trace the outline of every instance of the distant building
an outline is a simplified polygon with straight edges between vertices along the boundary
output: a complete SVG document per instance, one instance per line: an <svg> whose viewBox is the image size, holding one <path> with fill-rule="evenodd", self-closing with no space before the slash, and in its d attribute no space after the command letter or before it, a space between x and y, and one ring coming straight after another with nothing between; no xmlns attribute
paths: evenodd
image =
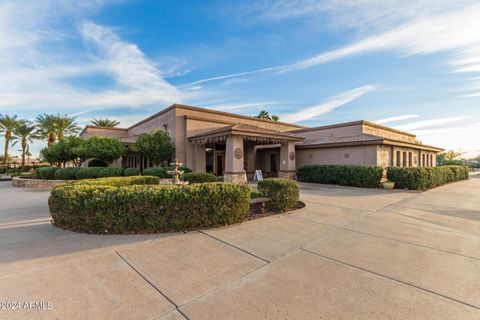
<svg viewBox="0 0 480 320"><path fill-rule="evenodd" d="M92 136L105 136L118 138L128 146L135 142L141 134L157 130L166 130L175 142L175 157L186 166L198 172L210 172L218 176L224 176L224 180L234 182L243 181L246 175L250 180L257 169L262 170L264 176L295 177L297 167L308 164L375 165L386 167L393 166L405 167L436 166L436 154L444 149L418 143L415 135L363 120L339 124L311 128L284 122L267 120L185 105L175 104L127 128L111 128L92 126L86 126L80 135L85 138ZM151 166L148 160L131 152L117 162L119 166L145 168Z"/></svg>
<svg viewBox="0 0 480 320"><path fill-rule="evenodd" d="M18 156L13 156L9 162L9 167L12 168L20 168L22 163L22 158ZM25 165L28 166L35 166L42 165L45 164L41 162L40 159L31 157L26 157L25 160Z"/></svg>

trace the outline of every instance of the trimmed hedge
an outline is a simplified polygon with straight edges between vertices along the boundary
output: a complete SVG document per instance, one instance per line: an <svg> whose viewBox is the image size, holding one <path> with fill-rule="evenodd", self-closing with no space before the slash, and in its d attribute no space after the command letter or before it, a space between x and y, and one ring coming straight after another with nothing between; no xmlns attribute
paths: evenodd
<svg viewBox="0 0 480 320"><path fill-rule="evenodd" d="M183 181L187 181L191 184L200 183L217 182L217 177L209 173L203 173L189 172L191 173L187 173L182 176Z"/></svg>
<svg viewBox="0 0 480 320"><path fill-rule="evenodd" d="M297 182L293 180L286 179L280 178L270 178L262 181L258 181L258 190L263 196L271 199L266 203L267 209L268 209L274 212L282 212L294 209L297 205L299 200L299 186Z"/></svg>
<svg viewBox="0 0 480 320"><path fill-rule="evenodd" d="M383 168L378 166L365 166L343 165L307 165L300 167L297 171L297 176L300 181L307 182L327 184L332 184L368 188L375 188L379 187L383 172Z"/></svg>
<svg viewBox="0 0 480 320"><path fill-rule="evenodd" d="M162 179L171 178L173 177L169 174L167 172L172 170L175 169L171 166L165 166L163 167L152 167L144 169L143 172L144 175L156 176ZM186 167L181 167L178 169L185 172L183 173L188 173L192 172L192 170Z"/></svg>
<svg viewBox="0 0 480 320"><path fill-rule="evenodd" d="M41 179L46 179L50 180L55 178L55 172L61 168L55 167L43 167L38 169L38 177Z"/></svg>
<svg viewBox="0 0 480 320"><path fill-rule="evenodd" d="M464 166L455 166L423 167L408 168L400 167L390 167L387 171L387 179L395 183L395 188L399 189L422 190L433 188L448 183L468 179L469 173L468 167Z"/></svg>
<svg viewBox="0 0 480 320"><path fill-rule="evenodd" d="M60 168L54 172L54 179L59 180L75 180L76 178L76 174L79 170L83 169L79 167L70 167L66 168Z"/></svg>
<svg viewBox="0 0 480 320"><path fill-rule="evenodd" d="M141 170L137 168L129 167L124 169L123 174L125 176L136 176L141 175Z"/></svg>
<svg viewBox="0 0 480 320"><path fill-rule="evenodd" d="M76 185L102 186L103 185L117 187L136 185L159 185L160 181L159 177L149 176L133 176L129 177L113 177L93 179L86 179L70 183Z"/></svg>
<svg viewBox="0 0 480 320"><path fill-rule="evenodd" d="M121 168L105 167L89 167L85 168L81 168L76 174L76 178L77 180L86 179L92 179L96 178L109 177L122 176L123 174L123 169Z"/></svg>
<svg viewBox="0 0 480 320"><path fill-rule="evenodd" d="M161 232L179 230L188 230L226 225L242 221L247 217L249 207L250 191L249 186L225 183L212 183L178 186L170 186L134 185L118 187L112 185L113 180L117 186L118 180L127 179L136 179L141 177L130 177L126 178L110 178L101 182L105 184L98 184L100 178L87 185L84 181L57 186L52 191L49 200L50 213L56 226L76 231L96 233L116 233Z"/></svg>

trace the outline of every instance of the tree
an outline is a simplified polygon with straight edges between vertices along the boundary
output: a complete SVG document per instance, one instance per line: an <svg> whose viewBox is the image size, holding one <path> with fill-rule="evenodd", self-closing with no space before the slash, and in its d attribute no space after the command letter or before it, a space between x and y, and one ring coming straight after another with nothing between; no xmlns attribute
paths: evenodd
<svg viewBox="0 0 480 320"><path fill-rule="evenodd" d="M126 148L120 140L114 138L95 136L89 138L83 142L80 146L73 148L74 153L80 157L86 159L91 158L95 158L100 159L108 163L110 163L122 156L126 153Z"/></svg>
<svg viewBox="0 0 480 320"><path fill-rule="evenodd" d="M51 146L44 148L40 151L41 158L50 163L51 164L58 164L63 163L64 167L66 162L71 161L77 166L79 163L79 156L75 149L81 146L85 142L81 137L71 136L67 137L63 140L53 144Z"/></svg>
<svg viewBox="0 0 480 320"><path fill-rule="evenodd" d="M445 160L454 160L458 157L462 156L465 153L463 152L455 152L454 150L450 150L445 153Z"/></svg>
<svg viewBox="0 0 480 320"><path fill-rule="evenodd" d="M133 151L138 153L148 159L156 166L160 165L162 161L166 160L170 160L173 153L175 149L174 144L168 132L162 130L158 130L153 132L144 134L139 137L136 142L133 146Z"/></svg>
<svg viewBox="0 0 480 320"><path fill-rule="evenodd" d="M15 145L20 140L21 146L22 158L21 167L25 167L25 158L29 151L29 143L33 143L33 140L40 138L37 132L37 125L31 122L27 121L23 121L18 125L14 128L13 132L14 136L13 139L17 140L12 144Z"/></svg>
<svg viewBox="0 0 480 320"><path fill-rule="evenodd" d="M91 121L92 124L96 126L106 127L110 127L112 128L117 126L121 123L119 121L113 120L107 118L103 119L101 118L99 119L93 118Z"/></svg>
<svg viewBox="0 0 480 320"><path fill-rule="evenodd" d="M36 119L36 123L37 121L39 135L41 139L46 139L47 141L47 146L49 147L53 145L56 141L57 139L57 124L56 117L52 115L44 114L43 115L39 115Z"/></svg>
<svg viewBox="0 0 480 320"><path fill-rule="evenodd" d="M4 163L7 168L8 166L10 157L9 156L9 146L11 141L13 137L13 132L17 126L21 124L24 120L17 120L17 116L15 115L11 116L5 115L0 114L0 134L3 134L5 143L4 150Z"/></svg>
<svg viewBox="0 0 480 320"><path fill-rule="evenodd" d="M55 120L56 131L58 140L60 141L64 139L65 135L69 135L77 133L80 129L76 122L76 117L71 117L67 115L62 115L58 114L55 116L53 116Z"/></svg>
<svg viewBox="0 0 480 320"><path fill-rule="evenodd" d="M268 111L263 110L259 112L257 116L254 117L257 118L267 120L278 121L280 118L276 115L270 115Z"/></svg>

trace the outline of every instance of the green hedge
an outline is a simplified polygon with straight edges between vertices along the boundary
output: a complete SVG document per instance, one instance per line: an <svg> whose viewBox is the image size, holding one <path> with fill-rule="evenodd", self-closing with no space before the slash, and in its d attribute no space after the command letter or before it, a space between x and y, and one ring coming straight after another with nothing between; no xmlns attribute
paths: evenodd
<svg viewBox="0 0 480 320"><path fill-rule="evenodd" d="M38 177L41 179L46 179L50 180L55 178L55 172L61 168L55 167L43 167L38 169Z"/></svg>
<svg viewBox="0 0 480 320"><path fill-rule="evenodd" d="M258 189L262 196L270 198L266 205L268 209L274 212L281 212L290 210L294 209L297 205L299 200L299 187L297 182L293 180L286 179L280 178L271 178L258 182Z"/></svg>
<svg viewBox="0 0 480 320"><path fill-rule="evenodd" d="M140 169L136 168L133 168L129 167L124 169L123 174L125 176L136 176L141 175L141 173Z"/></svg>
<svg viewBox="0 0 480 320"><path fill-rule="evenodd" d="M156 176L162 179L171 178L172 178L172 176L166 172L173 170L174 168L170 166L166 166L164 167L152 167L144 169L143 172L144 175ZM186 167L181 167L178 169L185 172L183 173L188 173L192 172L192 170Z"/></svg>
<svg viewBox="0 0 480 320"><path fill-rule="evenodd" d="M86 179L70 183L73 185L77 185L77 186L81 185L100 186L104 185L118 187L136 185L159 185L160 181L159 177L149 176L132 176L128 177L113 177L93 179Z"/></svg>
<svg viewBox="0 0 480 320"><path fill-rule="evenodd" d="M307 182L327 184L333 184L358 187L373 188L379 187L383 171L383 167L372 166L328 165L308 165L300 167L297 171L297 176L300 181Z"/></svg>
<svg viewBox="0 0 480 320"><path fill-rule="evenodd" d="M203 173L189 172L191 173L187 173L182 176L182 180L187 181L191 184L198 183L217 182L217 177L209 173Z"/></svg>
<svg viewBox="0 0 480 320"><path fill-rule="evenodd" d="M95 233L117 233L158 232L181 230L188 230L226 225L242 221L246 218L249 209L250 187L241 185L224 183L213 183L178 186L169 186L135 185L119 187L112 186L111 179L130 179L139 177L129 177L125 178L109 178L108 184L98 184L96 179L93 185L80 182L58 186L53 189L49 201L49 208L55 225L70 230Z"/></svg>
<svg viewBox="0 0 480 320"><path fill-rule="evenodd" d="M79 170L83 169L79 167L70 167L66 168L60 168L54 172L54 179L59 180L75 180L76 178L76 174Z"/></svg>
<svg viewBox="0 0 480 320"><path fill-rule="evenodd" d="M468 167L464 166L440 166L438 167L417 167L413 168L393 167L388 168L387 175L388 180L395 182L395 188L399 189L422 190L433 188L448 183L468 179L469 171Z"/></svg>
<svg viewBox="0 0 480 320"><path fill-rule="evenodd" d="M85 168L81 168L76 174L76 178L77 180L86 179L92 179L96 178L109 177L122 176L123 174L123 169L121 168L105 167L89 167Z"/></svg>

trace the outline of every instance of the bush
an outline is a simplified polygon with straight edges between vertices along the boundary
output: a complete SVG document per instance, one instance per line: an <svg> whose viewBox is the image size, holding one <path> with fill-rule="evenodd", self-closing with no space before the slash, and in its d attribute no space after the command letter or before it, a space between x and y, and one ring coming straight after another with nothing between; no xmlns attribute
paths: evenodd
<svg viewBox="0 0 480 320"><path fill-rule="evenodd" d="M88 167L108 167L109 164L106 162L100 159L93 159L88 163Z"/></svg>
<svg viewBox="0 0 480 320"><path fill-rule="evenodd" d="M132 176L130 177L115 177L92 179L86 179L74 182L71 184L79 185L102 186L102 185L118 187L136 185L159 185L160 181L159 177L149 176Z"/></svg>
<svg viewBox="0 0 480 320"><path fill-rule="evenodd" d="M390 167L387 171L387 176L388 180L395 182L395 188L399 189L422 190L433 188L448 183L468 179L469 172L468 167L462 166L440 166L438 167L421 167L411 168Z"/></svg>
<svg viewBox="0 0 480 320"><path fill-rule="evenodd" d="M122 176L123 174L123 169L121 168L105 167L88 167L86 168L82 168L78 171L76 173L76 178L77 180L88 179L100 178L105 177L109 177Z"/></svg>
<svg viewBox="0 0 480 320"><path fill-rule="evenodd" d="M105 167L107 168L102 168L98 171L97 178L108 177L114 177L123 176L123 168Z"/></svg>
<svg viewBox="0 0 480 320"><path fill-rule="evenodd" d="M383 172L383 168L376 166L361 166L339 165L307 165L300 167L297 171L297 176L300 181L307 182L327 184L334 184L358 187L375 188L379 187Z"/></svg>
<svg viewBox="0 0 480 320"><path fill-rule="evenodd" d="M168 172L168 171L172 171L174 168L170 166L166 166L162 167L153 167L147 168L143 170L143 174L146 175L156 176L160 178L161 179L172 178L172 177ZM192 170L186 167L181 167L178 169L185 172L183 173L188 173L192 172Z"/></svg>
<svg viewBox="0 0 480 320"><path fill-rule="evenodd" d="M201 183L213 182L217 182L217 177L211 174L207 173L201 173L191 172L183 175L182 178L184 181L188 181L190 184Z"/></svg>
<svg viewBox="0 0 480 320"><path fill-rule="evenodd" d="M250 197L252 199L259 198L263 197L262 193L257 189L252 188L251 190Z"/></svg>
<svg viewBox="0 0 480 320"><path fill-rule="evenodd" d="M141 175L141 173L140 169L136 168L125 168L123 174L125 176L134 176Z"/></svg>
<svg viewBox="0 0 480 320"><path fill-rule="evenodd" d="M76 173L82 168L76 167L69 167L67 168L61 168L55 171L54 176L55 179L60 180L75 180L76 178Z"/></svg>
<svg viewBox="0 0 480 320"><path fill-rule="evenodd" d="M38 177L41 179L45 179L50 180L55 179L55 177L54 175L56 171L60 169L61 168L55 167L43 167L38 169Z"/></svg>
<svg viewBox="0 0 480 320"><path fill-rule="evenodd" d="M87 184L83 181L55 187L52 191L49 200L50 213L56 226L76 231L99 233L119 233L154 232L180 230L188 230L226 225L242 221L246 218L249 209L250 187L241 185L224 183L215 183L178 186L160 186L135 185L116 187L118 181L124 183L125 179L152 178L152 177L125 177L93 180Z"/></svg>
<svg viewBox="0 0 480 320"><path fill-rule="evenodd" d="M258 181L258 189L262 196L270 198L270 200L266 203L267 209L268 209L274 212L281 212L290 210L294 209L297 205L299 200L299 187L297 182L293 180L286 179L280 178L270 178L262 181Z"/></svg>
<svg viewBox="0 0 480 320"><path fill-rule="evenodd" d="M0 174L5 174L7 172L7 168L3 166L0 166Z"/></svg>

